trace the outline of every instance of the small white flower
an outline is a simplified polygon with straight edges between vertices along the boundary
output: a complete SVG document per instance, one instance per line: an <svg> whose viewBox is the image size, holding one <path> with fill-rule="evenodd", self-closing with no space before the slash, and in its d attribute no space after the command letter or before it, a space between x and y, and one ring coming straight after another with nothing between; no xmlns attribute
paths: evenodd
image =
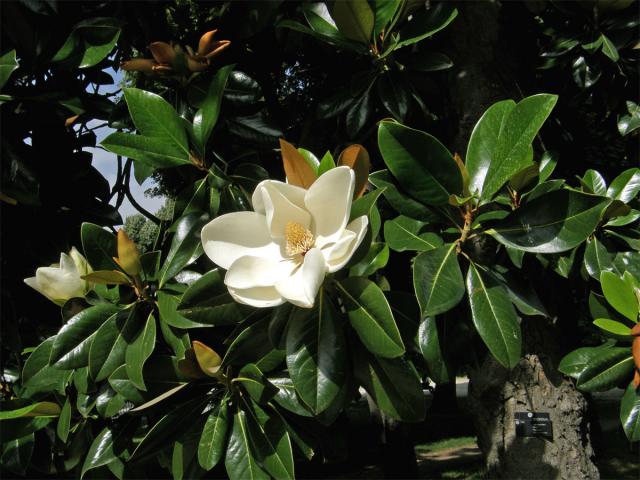
<svg viewBox="0 0 640 480"><path fill-rule="evenodd" d="M301 307L311 308L326 274L338 271L346 265L364 237L369 222L366 216L359 217L348 224L354 190L354 172L349 167L343 166L330 170L318 178L308 190L279 181L265 180L256 187L252 199L254 212L236 212L223 215L208 223L202 230L202 242L206 255L220 267L228 270L224 281L235 301L257 307L272 307L288 302Z"/></svg>
<svg viewBox="0 0 640 480"><path fill-rule="evenodd" d="M62 305L69 299L75 297L84 297L90 289L90 283L80 277L92 271L83 255L73 246L69 254L61 253L59 264L55 264L48 267L41 267L37 269L34 277L24 279L25 283L45 296L58 305Z"/></svg>

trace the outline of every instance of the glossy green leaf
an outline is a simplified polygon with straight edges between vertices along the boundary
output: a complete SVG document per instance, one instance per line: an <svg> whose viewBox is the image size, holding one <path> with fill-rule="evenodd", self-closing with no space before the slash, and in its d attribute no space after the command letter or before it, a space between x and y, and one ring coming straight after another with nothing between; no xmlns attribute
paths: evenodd
<svg viewBox="0 0 640 480"><path fill-rule="evenodd" d="M555 169L558 160L556 154L552 152L548 151L544 151L540 159L539 164L539 183L541 184L545 182L551 175Z"/></svg>
<svg viewBox="0 0 640 480"><path fill-rule="evenodd" d="M157 303L161 322L165 323L175 328L186 329L208 326L209 325L196 322L184 317L177 310L178 306L180 303L180 295L167 291L161 290L157 292Z"/></svg>
<svg viewBox="0 0 640 480"><path fill-rule="evenodd" d="M0 90L5 85L14 70L15 72L19 65L16 58L16 50L11 50L0 57Z"/></svg>
<svg viewBox="0 0 640 480"><path fill-rule="evenodd" d="M352 139L357 138L367 124L372 118L375 112L375 107L373 103L373 98L371 91L373 83L371 83L363 92L357 100L355 100L347 112L345 117L348 136Z"/></svg>
<svg viewBox="0 0 640 480"><path fill-rule="evenodd" d="M408 45L411 45L433 35L443 29L453 21L458 13L457 9L451 4L447 3L438 3L413 14L412 19L399 30L400 40L396 48L401 48Z"/></svg>
<svg viewBox="0 0 640 480"><path fill-rule="evenodd" d="M453 377L453 372L450 372L443 351L435 317L425 317L420 324L418 334L418 342L419 348L426 362L427 366L428 375L436 384L447 383L451 381Z"/></svg>
<svg viewBox="0 0 640 480"><path fill-rule="evenodd" d="M114 262L113 257L117 256L116 238L112 233L97 225L86 222L81 225L81 239L85 256L88 262L94 270L110 270L119 269L118 265Z"/></svg>
<svg viewBox="0 0 640 480"><path fill-rule="evenodd" d="M435 249L426 251L418 255L415 259L413 267L413 284L423 317L436 315L448 311L457 305L463 297L465 291L464 282L456 254L456 244L449 244Z"/></svg>
<svg viewBox="0 0 640 480"><path fill-rule="evenodd" d="M588 169L580 180L583 185L587 188L587 193L591 193L602 196L605 196L607 192L607 188L606 181L598 171L592 169Z"/></svg>
<svg viewBox="0 0 640 480"><path fill-rule="evenodd" d="M317 414L326 409L338 393L346 378L347 359L346 344L341 321L330 299L321 291L313 310L295 309L289 325L286 344L287 356L286 360L290 376L300 397L311 410Z"/></svg>
<svg viewBox="0 0 640 480"><path fill-rule="evenodd" d="M183 165L192 164L188 152L176 147L172 140L161 137L155 137L117 132L113 132L100 143L106 150L125 157L134 159L154 169L168 168Z"/></svg>
<svg viewBox="0 0 640 480"><path fill-rule="evenodd" d="M114 444L122 432L117 433L109 427L105 427L94 439L86 455L81 472L80 479L90 470L95 469L113 463L122 463L118 457L114 450Z"/></svg>
<svg viewBox="0 0 640 480"><path fill-rule="evenodd" d="M400 252L408 250L421 252L441 247L443 243L442 239L436 234L432 232L419 233L427 223L407 217L401 215L392 220L386 221L384 225L384 237L390 249Z"/></svg>
<svg viewBox="0 0 640 480"><path fill-rule="evenodd" d="M229 400L228 396L224 396L217 407L212 409L207 418L198 446L198 452L197 452L199 464L206 470L211 470L222 458L225 451L227 434L229 423L228 404Z"/></svg>
<svg viewBox="0 0 640 480"><path fill-rule="evenodd" d="M312 414L299 398L292 380L286 376L282 376L280 377L272 377L268 380L274 385L279 389L274 398L274 402L285 409L300 416L310 417Z"/></svg>
<svg viewBox="0 0 640 480"><path fill-rule="evenodd" d="M317 171L318 175L319 176L336 167L335 161L333 157L329 151L327 151L320 161Z"/></svg>
<svg viewBox="0 0 640 480"><path fill-rule="evenodd" d="M634 362L629 348L611 347L597 352L590 362L578 377L576 386L581 390L589 392L598 391L605 391L617 385L630 376L634 367Z"/></svg>
<svg viewBox="0 0 640 480"><path fill-rule="evenodd" d="M251 401L251 406L247 405L247 424L251 449L255 458L264 469L274 478L294 479L294 466L291 442L285 425L280 418L269 406L262 407Z"/></svg>
<svg viewBox="0 0 640 480"><path fill-rule="evenodd" d="M242 385L253 400L258 403L263 404L272 399L278 393L278 388L272 384L264 375L260 369L254 364L247 364L239 371L238 375L233 381Z"/></svg>
<svg viewBox="0 0 640 480"><path fill-rule="evenodd" d="M195 261L204 252L200 238L200 233L204 225L209 219L209 214L189 213L178 220L174 225L175 233L172 239L169 251L159 274L159 286L162 287L167 281L171 279L177 274L186 266Z"/></svg>
<svg viewBox="0 0 640 480"><path fill-rule="evenodd" d="M369 276L387 265L389 258L389 248L385 243L379 242L373 242L365 256L349 269L350 276ZM357 257L355 254L353 258Z"/></svg>
<svg viewBox="0 0 640 480"><path fill-rule="evenodd" d="M143 374L143 366L154 350L156 337L156 321L152 313L150 313L143 328L126 348L125 357L127 374L132 383L138 388L142 390L146 390Z"/></svg>
<svg viewBox="0 0 640 480"><path fill-rule="evenodd" d="M613 272L606 271L601 273L600 280L603 292L608 303L618 312L633 322L638 322L639 306L639 301L634 292L633 288L629 285L621 278Z"/></svg>
<svg viewBox="0 0 640 480"><path fill-rule="evenodd" d="M71 372L59 370L53 367L49 366L49 360L55 337L50 337L36 347L24 364L22 372L22 384L24 389L21 393L22 398L28 398L37 393L56 391L61 394L64 394L64 388Z"/></svg>
<svg viewBox="0 0 640 480"><path fill-rule="evenodd" d="M101 417L106 418L110 418L118 414L123 408L126 401L125 397L121 395L111 388L109 384L103 383L97 395L95 404L96 410Z"/></svg>
<svg viewBox="0 0 640 480"><path fill-rule="evenodd" d="M389 71L380 76L376 82L376 86L378 93L383 105L392 117L401 122L405 121L411 102L411 98L407 88L405 86L401 76L395 72Z"/></svg>
<svg viewBox="0 0 640 480"><path fill-rule="evenodd" d="M629 115L625 115L618 118L617 126L619 131L622 136L625 136L640 128L640 107L637 103L627 100L626 104Z"/></svg>
<svg viewBox="0 0 640 480"><path fill-rule="evenodd" d="M402 2L401 0L374 0L372 4L375 20L373 34L376 35L382 32L395 15Z"/></svg>
<svg viewBox="0 0 640 480"><path fill-rule="evenodd" d="M120 22L114 18L101 17L84 20L75 25L71 33L64 43L52 58L52 62L64 62L79 68L88 68L96 65L104 59L110 54L118 39L120 34Z"/></svg>
<svg viewBox="0 0 640 480"><path fill-rule="evenodd" d="M258 464L252 453L249 443L247 420L247 413L242 410L238 410L234 413L233 420L233 425L226 451L225 462L226 472L231 480L268 480L270 477Z"/></svg>
<svg viewBox="0 0 640 480"><path fill-rule="evenodd" d="M355 371L357 379L363 386L383 413L394 419L406 422L418 422L423 420L426 412L425 401L419 376L412 364L403 357L392 359L377 358L363 351L354 358L358 366Z"/></svg>
<svg viewBox="0 0 640 480"><path fill-rule="evenodd" d="M223 277L219 269L213 269L194 282L186 291L177 307L179 315L193 322L204 325L225 325L238 323L246 316L244 307L237 304L230 295L227 288L224 284ZM180 325L170 322L174 326L182 328L189 328L182 321Z"/></svg>
<svg viewBox="0 0 640 480"><path fill-rule="evenodd" d="M599 318L595 320L594 319L593 324L606 332L616 335L621 336L629 336L631 329L626 325L620 322L614 320L603 318Z"/></svg>
<svg viewBox="0 0 640 480"><path fill-rule="evenodd" d="M398 189L393 177L388 170L381 170L373 173L368 177L370 182L379 189L384 189L383 194L385 198L393 208L397 212L405 216L416 219L425 220L424 216L428 216L428 210L420 203L408 196L401 193Z"/></svg>
<svg viewBox="0 0 640 480"><path fill-rule="evenodd" d="M393 358L400 356L405 352L404 344L388 303L382 291L376 284L362 277L350 277L336 284L348 314L350 322L362 342L370 352L380 357Z"/></svg>
<svg viewBox="0 0 640 480"><path fill-rule="evenodd" d="M200 417L207 399L206 397L198 396L190 400L175 407L154 424L138 444L131 454L130 460L143 458L150 454L155 454L171 445L173 441L181 436Z"/></svg>
<svg viewBox="0 0 640 480"><path fill-rule="evenodd" d="M628 440L631 442L635 442L640 441L640 394L632 381L628 386L621 400L620 407L620 420Z"/></svg>
<svg viewBox="0 0 640 480"><path fill-rule="evenodd" d="M612 181L606 193L607 196L620 201L627 203L636 197L640 191L640 168L632 168L623 172Z"/></svg>
<svg viewBox="0 0 640 480"><path fill-rule="evenodd" d="M62 442L66 444L70 428L71 420L71 403L69 398L67 398L60 413L56 427L56 433L58 437Z"/></svg>
<svg viewBox="0 0 640 480"><path fill-rule="evenodd" d="M212 79L205 98L195 115L193 121L193 127L194 135L200 145L203 152L212 131L218 119L224 90L229 76L235 65L228 65L218 70Z"/></svg>
<svg viewBox="0 0 640 480"><path fill-rule="evenodd" d="M467 276L467 289L473 322L480 336L496 360L506 367L511 368L515 367L520 359L522 340L518 317L505 289L493 278L480 269L474 264L470 264Z"/></svg>
<svg viewBox="0 0 640 480"><path fill-rule="evenodd" d="M142 326L143 319L139 316L139 310L135 308L127 310L123 310L112 316L97 329L89 354L89 371L92 377L96 381L104 380L117 368L125 363L125 351L133 341Z"/></svg>
<svg viewBox="0 0 640 480"><path fill-rule="evenodd" d="M613 261L613 256L602 243L595 236L587 241L587 244L584 255L584 264L587 271L592 278L599 280L600 276L603 271L610 271L614 270Z"/></svg>
<svg viewBox="0 0 640 480"><path fill-rule="evenodd" d="M439 71L448 69L452 67L453 63L449 57L441 53L433 52L420 52L419 56L417 55L408 66L408 68L418 71L427 72Z"/></svg>
<svg viewBox="0 0 640 480"><path fill-rule="evenodd" d="M505 290L511 301L514 305L522 314L532 316L541 316L550 318L548 311L542 303L535 290L531 285L526 283L520 278L512 272L506 272L500 273L494 270L488 273L495 278Z"/></svg>
<svg viewBox="0 0 640 480"><path fill-rule="evenodd" d="M619 52L612 41L608 37L603 34L602 33L600 37L602 41L602 52L614 62L618 62L620 58Z"/></svg>
<svg viewBox="0 0 640 480"><path fill-rule="evenodd" d="M577 379L597 355L604 349L610 348L614 343L613 339L597 347L585 347L579 348L564 356L559 364L558 369L562 373L571 377Z"/></svg>
<svg viewBox="0 0 640 480"><path fill-rule="evenodd" d="M31 460L34 452L35 440L33 433L29 433L18 438L14 438L3 444L2 453L0 461L4 469L6 469L21 477L23 477L31 463Z"/></svg>
<svg viewBox="0 0 640 480"><path fill-rule="evenodd" d="M501 101L491 106L483 115L475 126L470 138L466 158L466 164L470 177L470 191L478 193L483 201L491 199L512 176L530 164L533 158L532 142L557 101L557 95L539 94L524 99L517 104L511 100Z"/></svg>
<svg viewBox="0 0 640 480"><path fill-rule="evenodd" d="M404 190L421 203L429 205L447 205L450 194L461 194L462 188L462 178L450 152L437 140L428 134L393 122L384 121L379 124L378 135L378 144L384 160L388 168Z"/></svg>
<svg viewBox="0 0 640 480"><path fill-rule="evenodd" d="M61 411L60 406L56 403L45 401L33 403L30 403L21 399L17 399L13 400L7 400L0 402L0 420L8 420L26 417L58 417Z"/></svg>
<svg viewBox="0 0 640 480"><path fill-rule="evenodd" d="M62 326L55 339L51 349L49 363L60 369L69 369L80 368L88 365L90 348L96 332L107 319L119 311L118 307L108 304L100 304L81 311Z"/></svg>
<svg viewBox="0 0 640 480"><path fill-rule="evenodd" d="M581 193L573 190L565 189L550 192L531 201L511 213L503 220L497 222L494 228L486 231L504 245L528 252L543 253L559 253L572 249L587 239L595 229L599 222L605 209L609 204L611 200L601 197Z"/></svg>
<svg viewBox="0 0 640 480"><path fill-rule="evenodd" d="M370 42L375 20L374 14L366 0L352 0L347 2L339 1L334 3L331 15L340 33L349 39L360 43L367 44Z"/></svg>
<svg viewBox="0 0 640 480"><path fill-rule="evenodd" d="M339 32L337 30L329 32L328 28L327 30L321 33L321 28L317 28L315 21L312 29L295 21L286 19L278 23L278 28L285 28L289 29L310 35L322 41L343 49L360 53L366 53L366 45L359 42L353 41L345 37ZM324 22L322 27L327 27L328 22ZM308 21L311 17L307 17Z"/></svg>

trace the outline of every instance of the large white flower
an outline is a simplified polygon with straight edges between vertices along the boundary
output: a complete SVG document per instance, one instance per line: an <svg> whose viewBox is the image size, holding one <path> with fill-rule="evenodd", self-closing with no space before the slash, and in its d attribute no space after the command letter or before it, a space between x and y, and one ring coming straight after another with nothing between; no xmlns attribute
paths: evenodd
<svg viewBox="0 0 640 480"><path fill-rule="evenodd" d="M57 304L61 305L70 298L77 297L84 297L90 289L90 283L80 277L92 271L83 255L73 246L69 254L61 253L59 264L55 264L48 267L41 267L37 269L34 277L24 279L25 283L39 292Z"/></svg>
<svg viewBox="0 0 640 480"><path fill-rule="evenodd" d="M360 216L348 224L354 190L354 173L349 167L341 166L330 170L318 178L308 190L279 181L265 180L256 187L252 199L254 212L236 212L223 215L206 224L202 231L202 241L205 252L212 261L227 271L224 281L235 301L257 307L270 307L279 305L287 301L298 306L308 308L313 306L316 296L326 274L337 271L346 265L365 235L368 223L367 216Z"/></svg>

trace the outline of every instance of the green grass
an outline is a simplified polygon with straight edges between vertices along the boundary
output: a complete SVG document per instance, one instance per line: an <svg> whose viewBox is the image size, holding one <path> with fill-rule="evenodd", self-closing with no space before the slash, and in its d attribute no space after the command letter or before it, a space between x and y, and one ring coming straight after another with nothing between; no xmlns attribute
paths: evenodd
<svg viewBox="0 0 640 480"><path fill-rule="evenodd" d="M465 436L463 437L459 437L449 438L428 443L420 444L415 446L416 453L436 452L442 450L461 447L471 445L476 443L476 437Z"/></svg>

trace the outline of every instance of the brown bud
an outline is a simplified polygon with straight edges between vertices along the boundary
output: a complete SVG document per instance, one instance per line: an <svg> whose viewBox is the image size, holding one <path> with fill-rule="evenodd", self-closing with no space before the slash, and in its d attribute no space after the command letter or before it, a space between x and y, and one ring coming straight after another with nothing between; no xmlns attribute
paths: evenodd
<svg viewBox="0 0 640 480"><path fill-rule="evenodd" d="M209 67L209 63L207 59L189 55L186 56L187 64L187 68L192 72L201 72L205 70Z"/></svg>
<svg viewBox="0 0 640 480"><path fill-rule="evenodd" d="M632 343L632 353L636 368L640 370L640 337L635 337Z"/></svg>
<svg viewBox="0 0 640 480"><path fill-rule="evenodd" d="M218 29L214 29L202 35L199 42L197 53L202 56L206 55L207 53L211 51L213 47L213 43L215 42L214 37Z"/></svg>
<svg viewBox="0 0 640 480"><path fill-rule="evenodd" d="M228 48L232 41L226 40L215 41L208 53L204 54L207 59L211 59L217 56L221 53L227 48Z"/></svg>
<svg viewBox="0 0 640 480"><path fill-rule="evenodd" d="M640 336L640 322L639 322L635 324L635 326L631 329L630 334L630 335L635 336Z"/></svg>
<svg viewBox="0 0 640 480"><path fill-rule="evenodd" d="M355 172L355 180L354 199L361 197L365 192L368 181L368 177L371 164L369 155L366 149L362 145L354 144L345 148L341 153L338 159L337 166L348 166Z"/></svg>
<svg viewBox="0 0 640 480"><path fill-rule="evenodd" d="M640 373L637 368L634 373L633 383L635 388L638 388L640 385Z"/></svg>
<svg viewBox="0 0 640 480"><path fill-rule="evenodd" d="M152 73L153 69L157 64L155 61L150 59L137 58L122 62L120 66L123 70L128 71L137 71L145 73Z"/></svg>
<svg viewBox="0 0 640 480"><path fill-rule="evenodd" d="M154 58L158 63L163 64L171 64L176 56L175 52L171 45L164 42L155 42L151 44L150 43L149 48Z"/></svg>

